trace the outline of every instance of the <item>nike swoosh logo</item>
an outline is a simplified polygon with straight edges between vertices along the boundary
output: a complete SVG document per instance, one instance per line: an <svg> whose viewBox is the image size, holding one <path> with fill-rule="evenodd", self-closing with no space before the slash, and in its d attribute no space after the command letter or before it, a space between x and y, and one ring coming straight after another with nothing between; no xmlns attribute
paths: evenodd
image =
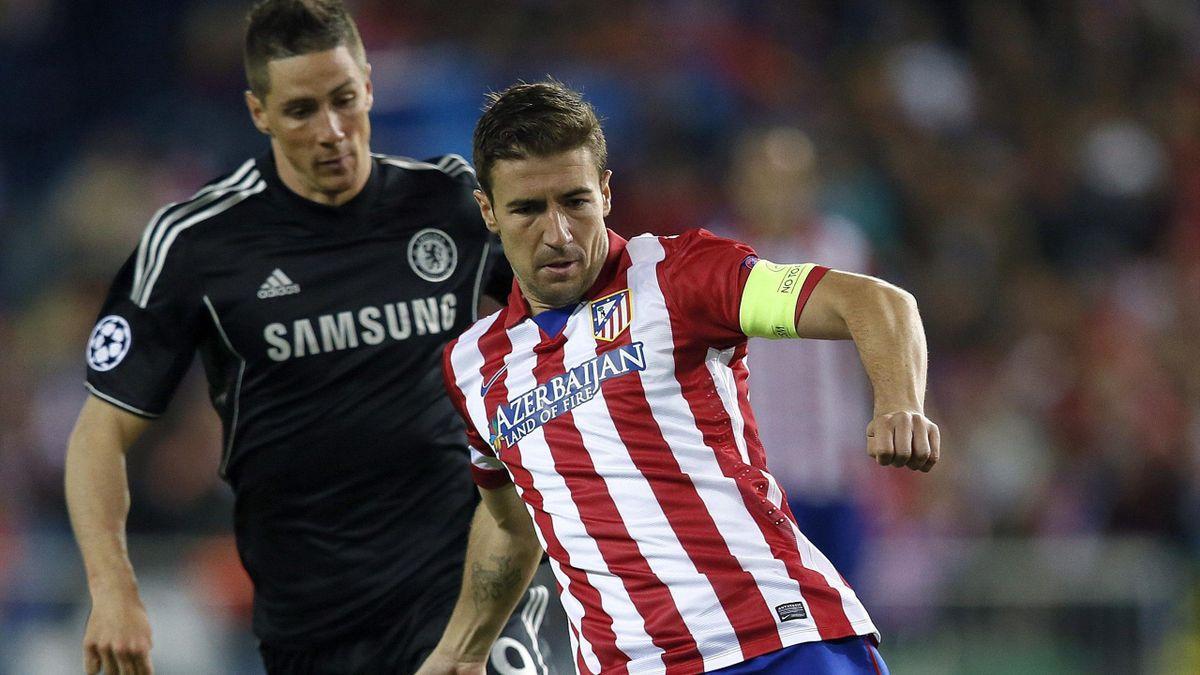
<svg viewBox="0 0 1200 675"><path fill-rule="evenodd" d="M507 369L507 364L506 364L481 386L481 397L485 397L487 393L496 381Z"/></svg>

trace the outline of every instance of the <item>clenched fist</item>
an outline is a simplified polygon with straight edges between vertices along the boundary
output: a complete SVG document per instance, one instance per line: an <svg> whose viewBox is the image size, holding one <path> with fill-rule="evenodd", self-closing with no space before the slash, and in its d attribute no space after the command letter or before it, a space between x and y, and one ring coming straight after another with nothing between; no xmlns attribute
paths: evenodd
<svg viewBox="0 0 1200 675"><path fill-rule="evenodd" d="M868 454L883 466L905 467L927 473L940 458L940 432L938 426L921 413L912 411L898 411L876 415L867 428L867 444Z"/></svg>
<svg viewBox="0 0 1200 675"><path fill-rule="evenodd" d="M102 672L106 675L154 675L149 653L152 645L150 625L144 607L137 597L121 597L94 600L92 611L87 623L83 645L84 667L85 672L92 675Z"/></svg>

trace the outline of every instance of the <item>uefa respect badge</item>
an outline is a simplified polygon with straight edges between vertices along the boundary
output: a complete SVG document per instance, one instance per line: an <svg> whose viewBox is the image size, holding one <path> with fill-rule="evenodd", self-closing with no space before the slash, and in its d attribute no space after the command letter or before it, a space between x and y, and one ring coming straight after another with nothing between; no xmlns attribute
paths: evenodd
<svg viewBox="0 0 1200 675"><path fill-rule="evenodd" d="M118 365L128 352L132 341L132 334L128 322L119 315L108 315L98 321L88 340L86 354L89 367L101 372L110 370Z"/></svg>

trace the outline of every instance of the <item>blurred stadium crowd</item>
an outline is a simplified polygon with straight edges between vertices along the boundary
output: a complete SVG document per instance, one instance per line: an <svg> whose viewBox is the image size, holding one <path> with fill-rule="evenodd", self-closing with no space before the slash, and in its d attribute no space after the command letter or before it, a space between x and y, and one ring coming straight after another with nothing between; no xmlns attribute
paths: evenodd
<svg viewBox="0 0 1200 675"><path fill-rule="evenodd" d="M820 211L852 222L875 253L870 271L915 293L930 335L930 414L943 428L943 462L927 477L868 471L854 493L866 505L868 538L860 587L885 629L925 614L888 614L887 607L932 607L958 574L942 541L1086 542L1045 563L1060 569L1105 567L1105 541L1144 541L1175 577L1145 668L1182 673L1200 663L1196 577L1200 548L1200 5L1184 0L1116 0L1107 2L611 0L607 2L367 0L352 3L375 70L374 150L420 158L449 150L469 156L471 130L486 91L549 74L583 90L605 119L614 174L612 226L625 235L728 223L737 208L730 170L742 137L780 127L812 151L814 171L802 186L768 150L759 168L789 194L812 194ZM10 0L0 7L0 152L0 674L23 664L74 667L87 596L63 506L62 467L67 435L84 397L82 347L108 283L156 209L267 148L244 112L240 43L244 2ZM218 672L255 664L246 623L248 594L228 538L231 498L216 474L220 433L199 379L193 379L130 459L134 560L162 558L161 595L212 609L213 644L244 659L212 668ZM184 671L208 651L155 657ZM67 649L50 657L38 644Z"/></svg>

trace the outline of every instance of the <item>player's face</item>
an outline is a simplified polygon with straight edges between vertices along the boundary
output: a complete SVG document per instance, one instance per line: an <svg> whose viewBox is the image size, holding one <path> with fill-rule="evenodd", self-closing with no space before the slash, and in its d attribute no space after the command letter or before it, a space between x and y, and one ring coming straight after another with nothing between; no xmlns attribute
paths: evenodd
<svg viewBox="0 0 1200 675"><path fill-rule="evenodd" d="M292 190L304 197L322 203L336 205L346 202L360 191L369 177L371 164L369 150L370 126L368 114L373 103L370 67L359 66L348 48L340 46L335 49L268 61L270 90L263 101L247 91L246 99L256 126L271 137L272 148L281 180Z"/></svg>
<svg viewBox="0 0 1200 675"><path fill-rule="evenodd" d="M611 195L609 187L610 171L598 174L591 150L583 147L557 155L497 161L491 170L492 198L477 189L475 196L488 229L498 234L522 291L534 312L572 304L580 299L598 276L608 251L608 242L604 219L610 211Z"/></svg>

